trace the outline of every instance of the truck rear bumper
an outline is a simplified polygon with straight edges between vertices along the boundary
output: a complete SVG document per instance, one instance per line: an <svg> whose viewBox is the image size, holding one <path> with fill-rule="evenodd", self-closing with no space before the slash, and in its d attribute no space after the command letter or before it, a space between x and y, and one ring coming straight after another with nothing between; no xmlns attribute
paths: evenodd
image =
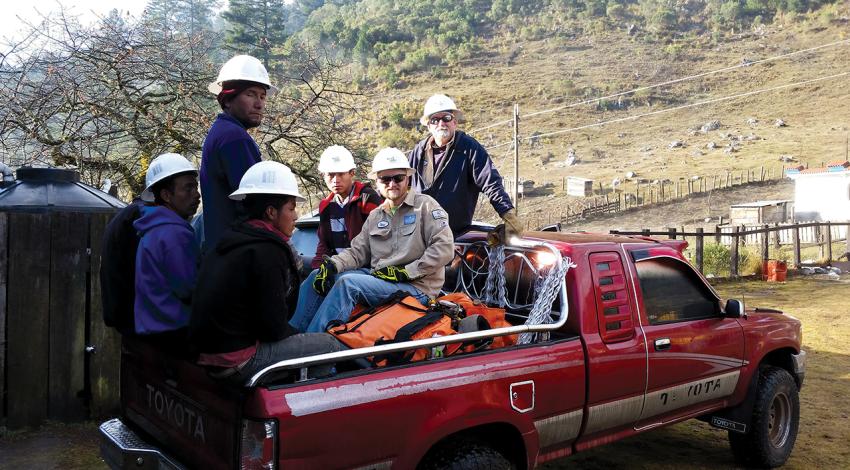
<svg viewBox="0 0 850 470"><path fill-rule="evenodd" d="M155 447L142 440L133 430L128 427L117 417L101 424L99 428L101 437L100 450L104 461L113 469L151 469L184 470L184 467Z"/></svg>

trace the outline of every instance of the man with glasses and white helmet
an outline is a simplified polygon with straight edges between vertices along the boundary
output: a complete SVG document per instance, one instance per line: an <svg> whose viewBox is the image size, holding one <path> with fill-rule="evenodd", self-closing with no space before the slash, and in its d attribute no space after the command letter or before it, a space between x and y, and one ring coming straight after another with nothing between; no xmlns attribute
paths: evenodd
<svg viewBox="0 0 850 470"><path fill-rule="evenodd" d="M261 161L260 148L246 130L260 126L262 121L267 97L277 91L270 81L268 72L258 59L247 55L238 55L227 61L222 67L215 82L211 83L208 88L215 96L222 110L213 123L203 144L200 180L203 203L203 223L205 252L214 248L221 235L240 215L238 204L227 197L238 187L240 180L248 168Z"/></svg>
<svg viewBox="0 0 850 470"><path fill-rule="evenodd" d="M420 123L428 129L430 135L418 143L408 156L413 172L413 188L432 197L448 212L452 231L455 237L466 231L471 224L479 194L483 192L489 199L492 206L504 221L507 237L521 235L522 227L514 212L514 206L502 183L502 178L484 147L472 137L457 129L460 112L452 99L442 94L435 94L426 101Z"/></svg>
<svg viewBox="0 0 850 470"><path fill-rule="evenodd" d="M167 153L159 156L151 162L146 175L146 187L140 198L147 203L140 210L141 215L132 225L141 236L136 254L134 315L135 333L149 338L162 340L164 346L174 346L178 350L189 322L191 301L195 284L199 252L193 229L188 222L195 213L200 203L196 167L181 155L174 153Z"/></svg>
<svg viewBox="0 0 850 470"><path fill-rule="evenodd" d="M303 201L298 189L295 175L282 163L267 161L256 164L246 171L237 190L230 195L230 199L243 201L248 217L224 233L220 241L205 257L198 278L198 287L194 301L190 327L190 337L199 354L198 363L209 368L215 377L241 383L263 368L281 360L347 349L333 337L325 333L314 335L298 335L288 324L298 296L299 276L295 258L287 243L294 230L297 217L296 201ZM326 374L331 366L327 366L316 375Z"/></svg>
<svg viewBox="0 0 850 470"><path fill-rule="evenodd" d="M346 320L357 303L376 306L399 290L409 293L424 303L437 295L444 282L444 268L454 256L454 244L447 214L432 197L410 191L409 181L412 170L403 152L394 148L384 148L375 156L370 177L375 177L379 191L386 200L369 215L360 234L351 241L351 248L324 260L317 271L301 287L296 312L289 324L300 331L323 332L333 320Z"/></svg>
<svg viewBox="0 0 850 470"><path fill-rule="evenodd" d="M350 241L360 233L363 224L368 216L382 201L381 196L369 186L354 179L356 167L353 156L349 150L342 146L334 145L324 150L320 158L318 168L330 192L319 204L318 246L311 267L315 269L320 266L325 256L337 254L350 246Z"/></svg>

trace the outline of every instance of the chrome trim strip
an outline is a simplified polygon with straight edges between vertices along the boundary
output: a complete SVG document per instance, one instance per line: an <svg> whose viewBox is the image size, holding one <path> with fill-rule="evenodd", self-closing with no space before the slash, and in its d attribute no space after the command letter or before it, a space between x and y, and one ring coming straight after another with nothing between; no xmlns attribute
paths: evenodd
<svg viewBox="0 0 850 470"><path fill-rule="evenodd" d="M535 356L455 368L424 372L398 377L383 378L359 383L352 383L330 386L335 382L329 382L327 387L287 393L283 397L293 416L302 416L390 399L396 397L452 388L482 382L507 378L522 377L561 369L577 367L581 362L576 361L541 363L549 359Z"/></svg>
<svg viewBox="0 0 850 470"><path fill-rule="evenodd" d="M580 408L573 411L543 419L535 421L534 425L537 431L539 439L539 448L545 448L560 443L565 443L574 440L578 435L580 430L583 417L583 409Z"/></svg>
<svg viewBox="0 0 850 470"><path fill-rule="evenodd" d="M361 348L285 360L278 362L260 370L246 382L245 387L253 387L267 374L278 370L301 368L326 363L337 362L412 349L427 348L435 346L501 336L511 334L545 332L558 330L565 325L569 315L569 310L565 278L560 283L559 297L561 309L556 323L535 325L523 325L452 335L436 337L385 345ZM564 262L561 253L553 245L543 242L523 240L516 245L526 249L534 249L541 248L551 250L555 255L558 266Z"/></svg>
<svg viewBox="0 0 850 470"><path fill-rule="evenodd" d="M587 424L585 428L585 435L627 424L631 424L636 422L640 416L644 402L644 397L642 394L594 406L588 408L588 415Z"/></svg>

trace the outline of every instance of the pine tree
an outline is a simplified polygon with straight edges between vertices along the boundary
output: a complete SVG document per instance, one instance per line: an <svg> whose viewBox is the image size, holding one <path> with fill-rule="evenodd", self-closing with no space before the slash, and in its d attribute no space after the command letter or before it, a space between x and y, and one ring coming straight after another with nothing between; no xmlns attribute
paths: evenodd
<svg viewBox="0 0 850 470"><path fill-rule="evenodd" d="M152 29L160 31L166 34L184 34L194 38L200 33L212 31L213 12L221 3L217 0L148 0L143 15L143 20L149 24Z"/></svg>
<svg viewBox="0 0 850 470"><path fill-rule="evenodd" d="M262 61L267 69L272 69L277 58L272 53L272 49L280 46L284 43L288 36L285 30L288 14L288 9L282 0L230 0L228 9L221 15L228 23L225 39L226 46L241 53L245 53L256 56Z"/></svg>

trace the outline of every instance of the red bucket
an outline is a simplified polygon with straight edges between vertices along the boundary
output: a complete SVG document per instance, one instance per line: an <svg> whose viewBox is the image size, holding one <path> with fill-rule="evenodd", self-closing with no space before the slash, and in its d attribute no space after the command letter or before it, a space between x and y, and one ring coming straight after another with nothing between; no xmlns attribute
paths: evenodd
<svg viewBox="0 0 850 470"><path fill-rule="evenodd" d="M764 263L762 278L768 282L785 282L787 274L787 264L785 261L777 260L769 260Z"/></svg>

